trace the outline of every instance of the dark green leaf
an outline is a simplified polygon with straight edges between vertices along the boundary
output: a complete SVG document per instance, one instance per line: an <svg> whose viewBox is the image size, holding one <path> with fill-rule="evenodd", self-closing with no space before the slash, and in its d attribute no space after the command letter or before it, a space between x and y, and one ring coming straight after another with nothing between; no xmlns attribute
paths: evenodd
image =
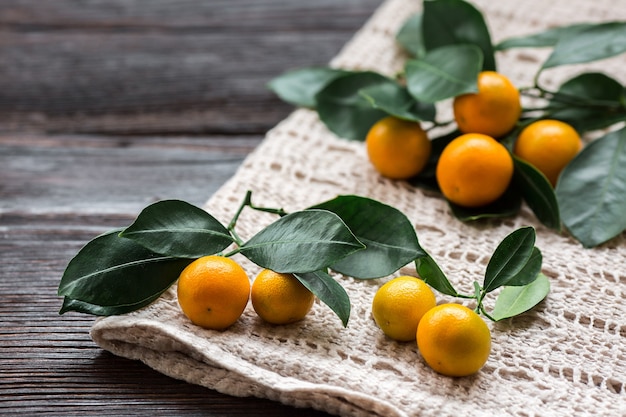
<svg viewBox="0 0 626 417"><path fill-rule="evenodd" d="M488 292L492 291L501 286L507 285L525 266L528 262L533 252L536 234L534 228L530 227L523 227L506 236L498 246L491 257L486 269L483 287L484 291Z"/></svg>
<svg viewBox="0 0 626 417"><path fill-rule="evenodd" d="M523 286L528 284L532 282L536 279L539 274L541 270L543 258L540 250L536 247L534 247L531 255L528 261L524 267L513 277L507 282L506 286Z"/></svg>
<svg viewBox="0 0 626 417"><path fill-rule="evenodd" d="M622 128L590 143L565 167L557 183L556 194L563 222L572 235L586 247L594 247L616 236L626 229L626 156L626 128Z"/></svg>
<svg viewBox="0 0 626 417"><path fill-rule="evenodd" d="M561 38L565 38L578 31L594 26L594 24L588 23L580 23L567 26L556 27L534 34L506 39L495 46L495 50L499 51L517 47L545 47L554 46Z"/></svg>
<svg viewBox="0 0 626 417"><path fill-rule="evenodd" d="M510 287L504 287L498 297L495 304L494 309L491 315L493 319L497 321L516 316L529 310L537 305L546 297L550 290L550 281L545 275L539 274L536 280L524 286Z"/></svg>
<svg viewBox="0 0 626 417"><path fill-rule="evenodd" d="M315 206L312 208L331 211L339 216L362 243L366 245L366 249L354 253L331 265L331 268L345 275L361 279L367 279L383 277L391 274L421 256L426 255L419 244L414 227L403 213L392 207L371 199L363 197L347 195L338 197Z"/></svg>
<svg viewBox="0 0 626 417"><path fill-rule="evenodd" d="M430 255L426 254L426 255L415 260L416 269L419 276L422 279L429 285L441 293L452 296L457 296L458 294L438 265Z"/></svg>
<svg viewBox="0 0 626 417"><path fill-rule="evenodd" d="M426 103L433 103L465 93L476 92L478 75L482 64L482 54L478 47L471 45L451 45L429 51L423 59L407 61L405 67L408 91L416 100Z"/></svg>
<svg viewBox="0 0 626 417"><path fill-rule="evenodd" d="M466 44L475 45L481 49L485 61L480 63L482 70L497 70L491 38L482 13L469 3L461 0L437 0L435 1L424 1L423 34L424 44L427 52L444 46Z"/></svg>
<svg viewBox="0 0 626 417"><path fill-rule="evenodd" d="M315 108L316 104L315 96L320 91L329 83L333 80L337 78L350 73L344 70L323 67L321 68L307 68L290 71L283 74L275 78L268 83L268 87L283 100L296 106Z"/></svg>
<svg viewBox="0 0 626 417"><path fill-rule="evenodd" d="M626 103L626 89L617 81L601 73L583 73L565 82L559 89L550 103L550 118L561 120L573 126L577 131L582 132L604 128L626 119L626 110L623 103Z"/></svg>
<svg viewBox="0 0 626 417"><path fill-rule="evenodd" d="M204 210L183 201L175 200L165 200L153 204L145 208L139 215L134 223L120 233L121 237L132 239L143 246L152 251L163 255L182 258L196 258L217 253L229 246L233 241L227 229L216 219Z"/></svg>
<svg viewBox="0 0 626 417"><path fill-rule="evenodd" d="M99 307L91 309L95 315L126 308L141 307L167 289L178 277L180 273L192 260L188 259L179 259L155 254L132 240L118 237L119 231L113 231L96 238L85 245L69 263L59 285L58 294L83 303L67 301L64 312L70 307L84 307L90 304Z"/></svg>
<svg viewBox="0 0 626 417"><path fill-rule="evenodd" d="M71 311L100 316L122 315L137 310L150 304L160 297L162 292L135 303L112 306L103 306L92 304L77 300L72 299L68 297L64 297L64 301L59 314L63 314L67 312Z"/></svg>
<svg viewBox="0 0 626 417"><path fill-rule="evenodd" d="M572 101L583 99L586 104L602 105L618 107L622 104L626 96L626 90L618 81L602 73L590 72L577 75L562 84L557 92L556 99L554 105L558 103L559 95L567 99L568 98Z"/></svg>
<svg viewBox="0 0 626 417"><path fill-rule="evenodd" d="M410 179L409 182L415 186L419 186L436 191L439 191L439 187L436 180L436 167L440 156L446 146L454 139L461 135L460 131L456 130L438 137L432 138L431 143L432 146L430 155L426 165L422 171L417 176Z"/></svg>
<svg viewBox="0 0 626 417"><path fill-rule="evenodd" d="M425 54L425 50L422 32L422 13L416 13L407 20L398 32L396 38L399 44L413 56L419 58Z"/></svg>
<svg viewBox="0 0 626 417"><path fill-rule="evenodd" d="M520 159L514 156L514 165L515 167L514 180L524 199L533 212L541 223L550 228L560 231L561 227L561 223L558 204L554 190L548 179L539 171L531 165Z"/></svg>
<svg viewBox="0 0 626 417"><path fill-rule="evenodd" d="M553 110L550 116L553 119L560 120L569 124L573 127L580 133L607 128L619 122L626 121L626 110L617 111L593 108L581 106L579 107L561 107L557 110Z"/></svg>
<svg viewBox="0 0 626 417"><path fill-rule="evenodd" d="M389 82L374 85L360 90L360 94L368 100L374 108L382 110L388 114L401 119L418 122L423 121L434 121L436 110L434 105L429 103L421 103L417 101L411 96L406 88L391 80L387 81Z"/></svg>
<svg viewBox="0 0 626 417"><path fill-rule="evenodd" d="M262 230L240 247L240 252L257 265L281 273L303 273L317 271L326 268L356 251L364 249L364 245L354 236L350 230L336 214L325 210L306 210L289 214L281 218Z"/></svg>
<svg viewBox="0 0 626 417"><path fill-rule="evenodd" d="M520 209L522 200L519 191L514 187L510 186L500 198L493 203L480 207L465 207L449 202L449 205L454 216L458 219L464 222L476 221L480 219L509 217L517 214Z"/></svg>
<svg viewBox="0 0 626 417"><path fill-rule="evenodd" d="M346 327L349 319L351 307L349 297L344 288L337 282L324 270L314 272L294 274L297 279L308 289L314 294L334 312L335 312L342 322L344 327Z"/></svg>
<svg viewBox="0 0 626 417"><path fill-rule="evenodd" d="M588 28L576 31L565 37L561 37L555 46L552 53L543 65L544 69L562 65L589 62L611 57L626 52L626 22L609 22L601 24L595 25Z"/></svg>
<svg viewBox="0 0 626 417"><path fill-rule="evenodd" d="M382 75L374 72L361 72L339 77L331 82L316 95L318 114L323 123L334 133L338 136L346 139L363 141L372 125L387 115L384 111L374 108L371 104L359 91L379 84L388 83L390 80Z"/></svg>

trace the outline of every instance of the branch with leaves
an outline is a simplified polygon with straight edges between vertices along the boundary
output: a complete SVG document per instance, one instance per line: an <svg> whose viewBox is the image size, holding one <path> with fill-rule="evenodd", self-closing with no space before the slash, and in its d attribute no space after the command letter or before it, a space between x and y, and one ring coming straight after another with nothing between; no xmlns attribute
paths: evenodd
<svg viewBox="0 0 626 417"><path fill-rule="evenodd" d="M153 302L176 281L182 270L195 259L208 255L220 254L226 256L241 254L260 267L292 274L334 312L346 327L350 316L350 298L342 285L330 274L330 270L361 280L366 280L390 276L406 265L414 263L421 278L434 289L450 296L475 299L477 311L494 320L500 320L525 312L540 302L549 292L549 281L540 273L542 261L541 253L535 246L535 230L530 227L519 229L505 238L495 251L487 268L482 284L474 283L474 293L467 295L458 293L432 257L421 246L414 228L406 216L397 209L372 199L352 195L340 196L298 212L288 213L279 208L270 208L253 205L249 191L229 224L225 226L207 212L186 202L175 200L160 201L145 208L131 225L122 230L115 230L95 238L80 250L68 265L59 285L58 294L65 297L61 313L72 311L105 316L123 314L139 309ZM276 214L278 219L244 242L236 232L236 223L245 208ZM503 286L493 311L488 313L483 304L485 296Z"/></svg>
<svg viewBox="0 0 626 417"><path fill-rule="evenodd" d="M431 0L423 2L423 11L409 18L398 32L396 41L410 54L402 73L393 78L371 71L350 71L332 68L306 68L288 72L271 81L268 86L282 99L292 104L316 110L322 122L337 136L345 139L363 141L372 125L388 115L425 124L428 130L438 127L454 128L453 121L438 120L435 104L466 93L476 92L479 71L497 70L497 52L513 48L552 48L552 52L535 74L533 85L519 87L521 94L540 103L524 110L517 126L500 141L511 150L521 129L532 122L543 119L558 119L571 125L581 134L617 126L626 120L626 88L619 81L603 73L584 72L566 81L552 92L540 84L541 75L555 67L590 62L626 53L626 22L584 23L554 28L531 35L508 39L493 45L483 14L470 3L462 0ZM451 204L452 213L462 221L515 215L524 200L542 224L558 232L564 227L586 247L595 247L613 238L626 230L626 128L622 127L588 144L564 170L555 189L536 168L515 157L515 178L508 191L498 201L484 207L469 209ZM433 171L443 147L461 133L453 131L432 138L433 151L428 168L410 181L415 185L438 189Z"/></svg>

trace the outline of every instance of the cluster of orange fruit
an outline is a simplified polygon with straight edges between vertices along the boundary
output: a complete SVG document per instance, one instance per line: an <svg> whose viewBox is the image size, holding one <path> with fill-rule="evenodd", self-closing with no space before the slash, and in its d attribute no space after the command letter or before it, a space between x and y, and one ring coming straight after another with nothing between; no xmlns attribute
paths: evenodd
<svg viewBox="0 0 626 417"><path fill-rule="evenodd" d="M450 376L466 376L477 372L487 361L491 348L491 335L488 327L478 314L461 304L451 303L437 305L434 293L424 281L418 278L407 276L400 276L389 281L377 290L372 303L372 314L376 323L388 338L403 342L417 341L418 350L426 363L437 372Z"/></svg>
<svg viewBox="0 0 626 417"><path fill-rule="evenodd" d="M463 207L479 207L492 203L502 196L509 186L514 172L514 163L511 153L498 140L514 129L520 119L522 111L519 91L507 77L494 71L482 71L477 80L478 92L465 94L455 97L453 103L454 118L461 135L449 143L438 158L436 169L436 180L443 195L450 201ZM419 123L389 116L375 123L369 131L366 140L367 154L374 168L384 176L393 179L408 179L419 174L427 164L432 150L431 142ZM521 131L515 142L513 154L534 166L555 186L560 172L582 148L582 142L576 130L567 124L556 120L545 119L532 122Z"/></svg>
<svg viewBox="0 0 626 417"><path fill-rule="evenodd" d="M262 270L251 284L245 270L235 261L224 256L212 255L199 258L188 265L181 273L178 280L177 292L178 302L184 314L195 324L206 329L223 330L234 324L243 313L249 301L260 318L271 324L286 324L295 322L305 317L312 307L315 296L291 274L277 273L267 269Z"/></svg>

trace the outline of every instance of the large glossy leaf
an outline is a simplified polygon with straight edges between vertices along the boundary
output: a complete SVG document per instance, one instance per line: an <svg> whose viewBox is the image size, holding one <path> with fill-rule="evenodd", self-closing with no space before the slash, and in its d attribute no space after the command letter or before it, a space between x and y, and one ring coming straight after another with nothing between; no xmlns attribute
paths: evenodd
<svg viewBox="0 0 626 417"><path fill-rule="evenodd" d="M527 262L521 270L514 276L507 281L507 286L523 286L528 284L534 281L537 277L541 270L543 258L541 251L536 247L534 247L531 255Z"/></svg>
<svg viewBox="0 0 626 417"><path fill-rule="evenodd" d="M332 81L316 95L318 114L323 123L334 133L338 136L346 139L363 141L372 125L388 114L384 111L373 107L369 100L364 97L360 91L366 88L389 82L388 78L374 72L360 72L340 77Z"/></svg>
<svg viewBox="0 0 626 417"><path fill-rule="evenodd" d="M368 100L374 108L380 109L389 114L401 119L418 122L423 121L433 121L435 118L436 110L434 105L430 103L420 103L411 96L406 88L391 80L387 82L378 84L360 90L360 94Z"/></svg>
<svg viewBox="0 0 626 417"><path fill-rule="evenodd" d="M304 107L315 108L317 104L315 98L316 94L324 88L328 83L337 78L350 73L344 70L322 67L318 68L305 68L287 72L275 78L268 83L268 87L283 100L294 105Z"/></svg>
<svg viewBox="0 0 626 417"><path fill-rule="evenodd" d="M414 227L403 213L392 207L372 199L357 196L345 195L315 206L312 208L327 210L337 214L357 237L367 248L352 254L331 265L331 268L345 275L361 279L367 279L383 277L391 274L421 256L426 255L419 244Z"/></svg>
<svg viewBox="0 0 626 417"><path fill-rule="evenodd" d="M231 244L233 240L228 231L218 220L205 211L184 201L174 200L165 200L153 204L145 208L138 216L134 223L120 233L121 237L132 239L138 243L154 252L164 255L183 258L196 258L217 253L223 250Z"/></svg>
<svg viewBox="0 0 626 417"><path fill-rule="evenodd" d="M540 222L547 227L557 230L561 230L561 222L558 204L554 190L548 179L539 171L531 165L520 159L514 156L514 164L515 168L514 177L518 189L526 202Z"/></svg>
<svg viewBox="0 0 626 417"><path fill-rule="evenodd" d="M409 182L414 185L419 186L436 191L439 191L439 187L436 180L436 168L440 155L448 144L454 139L461 135L460 131L455 130L451 132L431 139L431 153L424 169L416 176L410 179Z"/></svg>
<svg viewBox="0 0 626 417"><path fill-rule="evenodd" d="M407 19L397 34L396 38L399 44L414 57L419 58L425 54L425 50L423 38L422 23L422 13L416 13Z"/></svg>
<svg viewBox="0 0 626 417"><path fill-rule="evenodd" d="M334 312L340 319L345 327L347 326L351 309L350 299L344 288L336 281L324 270L307 273L294 274L297 279L308 289L314 294Z"/></svg>
<svg viewBox="0 0 626 417"><path fill-rule="evenodd" d="M565 167L557 183L556 194L563 222L572 235L586 247L596 246L616 236L626 229L626 152L626 128L622 128L590 143Z"/></svg>
<svg viewBox="0 0 626 417"><path fill-rule="evenodd" d="M476 221L482 219L510 217L516 215L520 210L522 198L517 188L510 186L500 198L493 202L487 205L478 207L465 207L449 202L449 205L454 216L458 219L464 222Z"/></svg>
<svg viewBox="0 0 626 417"><path fill-rule="evenodd" d="M495 46L495 50L504 50L517 47L545 47L554 46L561 39L569 36L578 31L594 26L594 24L588 23L579 23L566 26L555 27L541 32L529 35L510 38L503 40Z"/></svg>
<svg viewBox="0 0 626 417"><path fill-rule="evenodd" d="M484 291L488 292L492 291L501 286L508 285L509 282L520 273L530 259L533 252L536 234L534 228L530 227L524 227L514 231L502 240L494 252L487 266L484 279L483 287Z"/></svg>
<svg viewBox="0 0 626 417"><path fill-rule="evenodd" d="M163 292L177 279L180 273L192 260L188 259L179 259L155 254L132 240L118 237L119 231L114 231L95 238L83 247L69 263L59 284L58 295L70 298L64 306L65 312L70 307L94 305L93 314L103 314L127 307L138 308ZM71 302L72 299L83 303ZM107 307L101 311L100 307Z"/></svg>
<svg viewBox="0 0 626 417"><path fill-rule="evenodd" d="M494 308L491 314L492 318L497 321L516 316L529 310L537 305L546 297L550 290L550 281L545 275L539 274L537 278L532 282L524 286L508 287L504 287L497 298Z"/></svg>
<svg viewBox="0 0 626 417"><path fill-rule="evenodd" d="M471 45L451 45L429 51L422 59L416 59L407 61L405 68L408 92L417 100L426 103L433 103L465 93L476 92L478 75L482 64L482 53L478 47Z"/></svg>
<svg viewBox="0 0 626 417"><path fill-rule="evenodd" d="M160 297L162 291L135 303L109 306L101 306L65 297L61 308L59 314L63 314L67 312L72 311L99 316L103 316L122 315L137 310L150 304Z"/></svg>
<svg viewBox="0 0 626 417"><path fill-rule="evenodd" d="M611 57L626 52L626 22L607 22L609 23L598 24L582 30L575 31L566 37L561 37L555 46L552 53L543 65L543 69L567 64L584 63Z"/></svg>
<svg viewBox="0 0 626 417"><path fill-rule="evenodd" d="M352 253L365 248L352 233L338 215L325 210L306 210L289 214L279 219L262 230L240 247L240 252L259 266L281 273L303 273L321 270L326 268Z"/></svg>
<svg viewBox="0 0 626 417"><path fill-rule="evenodd" d="M435 1L424 1L423 24L423 37L426 50L430 51L444 46L466 44L475 45L481 49L484 60L481 64L482 70L497 70L491 38L482 13L468 2L461 0L437 0Z"/></svg>
<svg viewBox="0 0 626 417"><path fill-rule="evenodd" d="M626 89L616 80L602 73L583 73L563 83L550 103L550 117L568 123L580 132L604 128L626 119L626 110L623 105L626 101Z"/></svg>
<svg viewBox="0 0 626 417"><path fill-rule="evenodd" d="M420 278L424 280L429 285L441 293L452 296L457 296L458 294L443 272L433 258L428 254L415 260L416 270Z"/></svg>

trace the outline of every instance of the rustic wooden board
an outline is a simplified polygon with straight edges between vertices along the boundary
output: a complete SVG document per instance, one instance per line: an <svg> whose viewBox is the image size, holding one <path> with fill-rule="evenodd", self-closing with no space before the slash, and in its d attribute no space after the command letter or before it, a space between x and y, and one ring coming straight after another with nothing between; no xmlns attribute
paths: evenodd
<svg viewBox="0 0 626 417"><path fill-rule="evenodd" d="M0 48L0 126L11 130L38 129L53 132L162 133L239 133L264 132L287 113L289 108L264 87L270 79L288 69L302 66L326 64L369 16L380 1L369 0L323 1L312 2L235 0L202 2L194 0L178 1L122 0L102 2L67 0L47 2L21 0L0 3L0 25L3 29Z"/></svg>
<svg viewBox="0 0 626 417"><path fill-rule="evenodd" d="M166 377L139 363L104 353L88 336L94 317L73 313L57 315L62 301L55 292L66 264L87 241L107 230L128 225L143 207L158 199L179 198L200 206L232 175L248 153L262 140L263 134L292 110L266 90L265 82L287 69L307 65L325 65L380 4L380 0L319 0L304 2L277 0L116 0L98 1L76 0L14 0L0 4L0 277L0 415L82 415L325 416L313 410L297 410L268 400L235 398Z"/></svg>

